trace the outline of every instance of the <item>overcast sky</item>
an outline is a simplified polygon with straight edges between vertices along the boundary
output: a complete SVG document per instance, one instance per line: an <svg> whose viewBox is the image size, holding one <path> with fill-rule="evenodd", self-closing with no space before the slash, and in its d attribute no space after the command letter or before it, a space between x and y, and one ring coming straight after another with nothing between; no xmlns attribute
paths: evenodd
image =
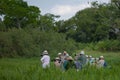
<svg viewBox="0 0 120 80"><path fill-rule="evenodd" d="M47 13L51 13L56 15L60 15L61 16L60 19L64 19L65 20L70 18L75 15L76 12L85 8L90 7L90 4L87 4L94 1L98 1L100 3L107 3L111 1L109 0L25 0L23 1L27 1L28 5L33 5L39 7L41 11L41 15L42 13L43 15Z"/></svg>

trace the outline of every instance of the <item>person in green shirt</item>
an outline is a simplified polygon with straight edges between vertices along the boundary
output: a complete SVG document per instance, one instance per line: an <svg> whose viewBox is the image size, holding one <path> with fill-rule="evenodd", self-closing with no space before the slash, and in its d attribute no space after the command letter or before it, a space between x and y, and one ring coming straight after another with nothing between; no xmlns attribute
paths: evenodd
<svg viewBox="0 0 120 80"><path fill-rule="evenodd" d="M83 68L84 67L86 63L87 59L84 53L84 51L81 51L80 55L78 59L78 60L81 64Z"/></svg>
<svg viewBox="0 0 120 80"><path fill-rule="evenodd" d="M65 71L71 68L74 68L75 67L73 59L71 56L67 56L69 57L66 57L64 62L63 63L63 67Z"/></svg>

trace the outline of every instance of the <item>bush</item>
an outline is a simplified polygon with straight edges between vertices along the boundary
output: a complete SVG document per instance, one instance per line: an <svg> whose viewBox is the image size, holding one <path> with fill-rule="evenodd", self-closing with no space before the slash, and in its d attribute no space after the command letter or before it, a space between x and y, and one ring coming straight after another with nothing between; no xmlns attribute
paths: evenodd
<svg viewBox="0 0 120 80"><path fill-rule="evenodd" d="M66 36L63 34L52 32L40 32L40 30L36 29L11 29L7 32L0 32L0 57L15 57L20 56L25 57L23 56L27 57L40 56L41 53L42 55L43 50L48 50L51 56L57 56L55 55L59 52L63 52L65 50L69 52L70 53L71 53L75 50L77 49L76 44L73 40L69 39L70 40L66 40Z"/></svg>
<svg viewBox="0 0 120 80"><path fill-rule="evenodd" d="M79 45L78 48L79 46L79 50L85 49L86 50L92 50L105 51L120 51L120 41L118 40L106 40L97 42L85 43L81 43L77 44Z"/></svg>
<svg viewBox="0 0 120 80"><path fill-rule="evenodd" d="M96 45L96 46L98 50L111 51L116 51L120 50L120 41L118 40L107 40L103 41L99 41Z"/></svg>

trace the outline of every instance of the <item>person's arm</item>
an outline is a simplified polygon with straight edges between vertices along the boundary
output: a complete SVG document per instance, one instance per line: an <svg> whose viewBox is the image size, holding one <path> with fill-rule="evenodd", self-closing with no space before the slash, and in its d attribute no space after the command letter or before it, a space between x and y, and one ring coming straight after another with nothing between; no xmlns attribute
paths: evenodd
<svg viewBox="0 0 120 80"><path fill-rule="evenodd" d="M41 62L44 63L44 56L41 58Z"/></svg>

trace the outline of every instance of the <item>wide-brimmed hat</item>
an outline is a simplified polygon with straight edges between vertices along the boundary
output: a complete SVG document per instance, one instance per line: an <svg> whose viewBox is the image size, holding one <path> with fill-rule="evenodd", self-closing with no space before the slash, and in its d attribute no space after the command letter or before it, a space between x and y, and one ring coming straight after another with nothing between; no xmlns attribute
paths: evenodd
<svg viewBox="0 0 120 80"><path fill-rule="evenodd" d="M56 56L55 60L59 60L61 58L57 57Z"/></svg>
<svg viewBox="0 0 120 80"><path fill-rule="evenodd" d="M90 58L92 58L91 54L89 57Z"/></svg>
<svg viewBox="0 0 120 80"><path fill-rule="evenodd" d="M67 51L62 52L66 54L67 54Z"/></svg>
<svg viewBox="0 0 120 80"><path fill-rule="evenodd" d="M85 56L88 57L88 55Z"/></svg>
<svg viewBox="0 0 120 80"><path fill-rule="evenodd" d="M72 56L68 56L67 59L68 60L73 60Z"/></svg>
<svg viewBox="0 0 120 80"><path fill-rule="evenodd" d="M84 51L81 51L80 54L84 54Z"/></svg>
<svg viewBox="0 0 120 80"><path fill-rule="evenodd" d="M46 49L43 53L43 55L47 55L48 53L48 51Z"/></svg>
<svg viewBox="0 0 120 80"><path fill-rule="evenodd" d="M63 53L58 53L58 55L61 55Z"/></svg>
<svg viewBox="0 0 120 80"><path fill-rule="evenodd" d="M94 59L99 60L99 58L97 57Z"/></svg>
<svg viewBox="0 0 120 80"><path fill-rule="evenodd" d="M104 58L104 56L100 56L100 58Z"/></svg>

